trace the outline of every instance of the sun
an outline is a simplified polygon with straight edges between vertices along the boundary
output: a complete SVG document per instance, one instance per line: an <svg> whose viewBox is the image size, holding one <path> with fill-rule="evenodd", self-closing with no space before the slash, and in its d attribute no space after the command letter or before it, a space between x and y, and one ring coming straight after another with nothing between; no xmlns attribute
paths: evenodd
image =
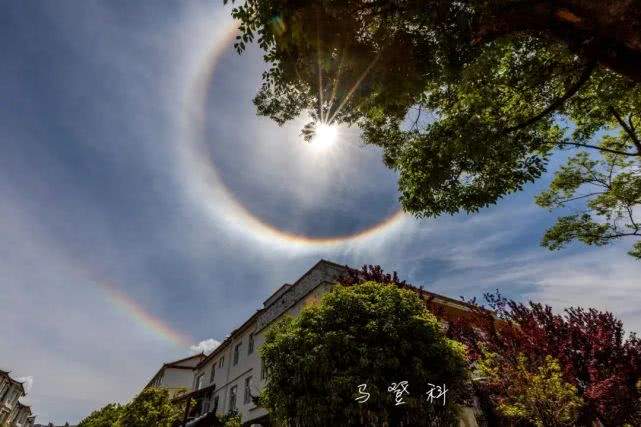
<svg viewBox="0 0 641 427"><path fill-rule="evenodd" d="M314 148L323 149L327 149L332 146L333 146L337 139L338 135L338 130L336 126L324 123L322 123L315 129L315 133L313 137L310 142Z"/></svg>

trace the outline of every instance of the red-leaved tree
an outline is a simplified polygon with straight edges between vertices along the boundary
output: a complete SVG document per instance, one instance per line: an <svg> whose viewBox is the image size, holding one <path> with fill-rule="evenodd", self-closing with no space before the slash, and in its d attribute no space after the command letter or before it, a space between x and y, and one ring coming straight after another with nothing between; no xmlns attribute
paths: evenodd
<svg viewBox="0 0 641 427"><path fill-rule="evenodd" d="M550 355L559 361L565 380L576 387L585 404L579 416L579 425L590 425L597 419L607 426L641 425L641 341L633 334L626 335L622 322L611 313L594 309L568 308L561 314L555 314L550 306L530 302L526 305L504 298L498 293L485 295L490 310L476 305L474 321L466 319L449 323L449 336L467 344L471 361L480 357L483 350L499 354L502 358L516 364L519 354L526 355L533 368L543 365L546 356ZM501 387L483 390L483 384L481 380L478 385L481 391L500 398Z"/></svg>
<svg viewBox="0 0 641 427"><path fill-rule="evenodd" d="M478 304L475 299L461 302L470 312L454 318L441 310L442 306L434 303L434 295L399 279L397 272L387 273L379 266L366 265L360 270L349 269L347 274L340 280L342 284L350 285L371 281L394 284L402 288L412 289L421 295L428 309L448 324L448 336L466 344L471 365L482 356L482 349L499 355L514 367L518 364L519 355L525 355L533 372L544 364L547 355L557 359L563 372L564 380L575 386L584 403L578 421L579 425L590 425L598 419L606 426L641 425L641 340L634 334L625 334L622 322L609 312L602 312L595 309L569 308L556 315L550 306L531 302L526 305L504 298L498 293L484 295L488 308ZM508 387L495 386L489 387L478 381L477 387L480 396L500 401ZM491 411L491 404L486 401L483 408ZM511 379L505 378L506 384Z"/></svg>

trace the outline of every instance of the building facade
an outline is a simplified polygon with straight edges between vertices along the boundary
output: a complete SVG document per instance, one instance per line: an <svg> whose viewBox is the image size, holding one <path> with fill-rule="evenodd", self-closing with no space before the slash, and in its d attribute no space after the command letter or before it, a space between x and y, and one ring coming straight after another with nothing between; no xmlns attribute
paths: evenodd
<svg viewBox="0 0 641 427"><path fill-rule="evenodd" d="M8 425L14 427L31 427L35 421L35 417L32 416L30 406L24 404L18 401L10 415L8 421Z"/></svg>
<svg viewBox="0 0 641 427"><path fill-rule="evenodd" d="M268 326L285 315L295 316L307 305L319 301L322 295L328 292L348 271L348 267L326 261L322 259L293 284L285 284L275 291L252 316L239 327L232 331L214 351L202 359L194 368L190 392L180 397L196 400L196 406L190 411L189 420L213 412L220 416L235 410L241 415L243 425L257 427L268 424L268 413L264 408L257 406L255 400L265 383L265 372L257 349L263 344ZM428 298L431 305L438 307L445 318L465 315L469 310L466 304L450 298L416 289ZM467 410L461 422L463 426L476 426L471 410Z"/></svg>
<svg viewBox="0 0 641 427"><path fill-rule="evenodd" d="M305 305L318 301L323 294L329 291L336 282L348 270L343 266L322 260L292 284L284 284L273 294L263 302L263 306L254 313L249 319L236 329L210 354L199 364L194 372L193 395L198 397L197 401L196 414L202 414L213 410L220 415L236 410L240 414L244 425L259 425L269 416L265 409L256 405L255 400L264 384L265 374L257 349L263 344L267 327L275 321L285 315L296 316Z"/></svg>
<svg viewBox="0 0 641 427"><path fill-rule="evenodd" d="M22 403L20 399L26 395L23 383L12 378L8 371L0 370L0 426L21 427L32 427L35 421L35 416L32 415L30 406Z"/></svg>

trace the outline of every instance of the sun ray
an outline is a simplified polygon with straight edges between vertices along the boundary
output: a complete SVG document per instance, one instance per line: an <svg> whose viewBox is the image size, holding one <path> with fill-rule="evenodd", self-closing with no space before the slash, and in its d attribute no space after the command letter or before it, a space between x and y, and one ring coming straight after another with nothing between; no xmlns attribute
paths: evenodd
<svg viewBox="0 0 641 427"><path fill-rule="evenodd" d="M330 114L335 100L339 82L343 67L345 56L345 52L347 49L347 44L345 41L343 48L341 52L341 56L340 60L334 80L334 82L330 99L327 112Z"/></svg>
<svg viewBox="0 0 641 427"><path fill-rule="evenodd" d="M318 89L319 93L319 114L320 120L323 124L325 121L323 110L323 89L322 70L320 38L320 22L318 14L318 10L317 12L317 47L317 53L318 73L319 85Z"/></svg>
<svg viewBox="0 0 641 427"><path fill-rule="evenodd" d="M340 112L349 99L359 86L378 60L381 53L378 53L373 60L359 77L358 79L349 91L339 106L330 118L328 123L332 123L336 117Z"/></svg>

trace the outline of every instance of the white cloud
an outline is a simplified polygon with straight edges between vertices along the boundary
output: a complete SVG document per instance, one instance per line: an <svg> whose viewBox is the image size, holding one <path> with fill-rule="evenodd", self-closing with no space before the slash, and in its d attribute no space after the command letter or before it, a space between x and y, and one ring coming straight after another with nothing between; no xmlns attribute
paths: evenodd
<svg viewBox="0 0 641 427"><path fill-rule="evenodd" d="M17 378L17 381L22 382L25 390L25 393L28 394L30 393L33 385L33 380L34 382L33 376L27 376L23 377Z"/></svg>
<svg viewBox="0 0 641 427"><path fill-rule="evenodd" d="M190 353L195 354L201 353L209 354L219 346L220 342L214 339L210 338L209 339L203 340L198 343L194 345L190 346Z"/></svg>
<svg viewBox="0 0 641 427"><path fill-rule="evenodd" d="M513 220L504 217L505 210L497 210L465 219L454 227L439 218L438 225L415 229L412 237L400 252L400 257L394 260L388 248L377 254L369 254L374 262L390 260L394 269L398 270L402 277L411 279L415 276L422 278L427 289L455 298L461 295L472 297L497 289L504 295L524 302L530 300L550 305L559 311L570 306L594 307L600 310L609 311L622 320L627 331L641 331L641 296L640 263L626 253L631 242L621 241L610 247L589 248L579 244L575 244L564 250L553 252L540 247L519 244L531 226L541 227L535 222L538 215L535 210L529 214L532 218ZM439 263L444 266L430 279L431 268L438 268Z"/></svg>

